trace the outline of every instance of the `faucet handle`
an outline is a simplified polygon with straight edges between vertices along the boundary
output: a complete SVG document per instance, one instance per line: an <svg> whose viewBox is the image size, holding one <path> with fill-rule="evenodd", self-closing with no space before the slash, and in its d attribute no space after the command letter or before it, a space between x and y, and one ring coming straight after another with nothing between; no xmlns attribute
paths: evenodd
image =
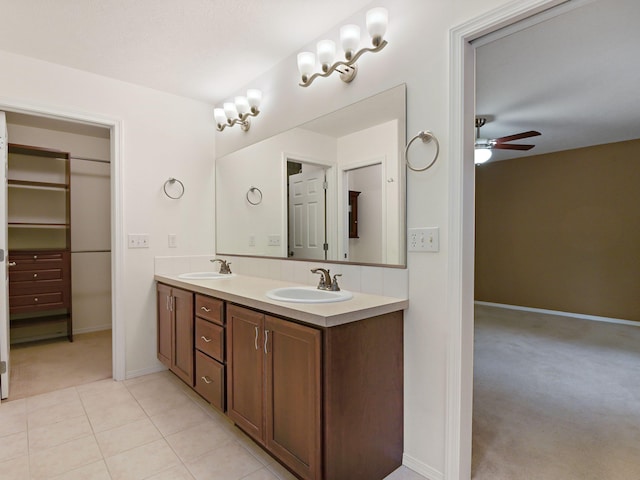
<svg viewBox="0 0 640 480"><path fill-rule="evenodd" d="M343 275L341 274L335 274L333 277L333 281L330 287L331 290L334 291L340 291L340 288L338 284L337 277L339 277Z"/></svg>

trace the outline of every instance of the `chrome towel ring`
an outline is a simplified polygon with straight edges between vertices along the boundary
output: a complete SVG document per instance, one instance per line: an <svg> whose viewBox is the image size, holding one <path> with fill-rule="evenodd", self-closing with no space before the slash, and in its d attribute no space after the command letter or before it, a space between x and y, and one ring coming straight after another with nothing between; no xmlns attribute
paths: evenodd
<svg viewBox="0 0 640 480"><path fill-rule="evenodd" d="M251 186L246 194L246 198L248 202L252 205L259 205L262 201L263 196L261 191L259 188ZM250 196L254 196L254 200L251 199Z"/></svg>
<svg viewBox="0 0 640 480"><path fill-rule="evenodd" d="M185 188L184 190L184 185L180 180L173 178L169 178L164 184L163 188L164 192L169 198L174 199L180 199L184 194ZM170 194L168 190L172 190Z"/></svg>
<svg viewBox="0 0 640 480"><path fill-rule="evenodd" d="M424 171L428 169L434 164L438 157L439 153L439 143L437 139L433 133L429 131L420 131L409 141L405 148L404 152L405 160L407 165L411 170L419 172ZM435 143L435 154L433 160L429 164L424 167L420 168L415 167L411 164L409 160L408 153L409 148L412 144L418 138L422 140L423 143L429 143L432 139Z"/></svg>

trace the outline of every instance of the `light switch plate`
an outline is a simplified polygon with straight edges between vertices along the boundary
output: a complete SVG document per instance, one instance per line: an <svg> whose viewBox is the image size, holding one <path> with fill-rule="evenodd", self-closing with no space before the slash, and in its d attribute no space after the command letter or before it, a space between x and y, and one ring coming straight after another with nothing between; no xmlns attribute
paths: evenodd
<svg viewBox="0 0 640 480"><path fill-rule="evenodd" d="M408 231L408 251L413 252L439 252L439 227L423 227L421 228L410 228Z"/></svg>
<svg viewBox="0 0 640 480"><path fill-rule="evenodd" d="M149 234L128 234L128 248L149 248Z"/></svg>

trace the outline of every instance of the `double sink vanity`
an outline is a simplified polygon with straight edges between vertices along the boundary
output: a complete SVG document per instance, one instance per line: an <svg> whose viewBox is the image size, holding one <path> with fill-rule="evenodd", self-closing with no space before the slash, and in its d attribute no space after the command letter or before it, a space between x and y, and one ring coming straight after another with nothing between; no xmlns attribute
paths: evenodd
<svg viewBox="0 0 640 480"><path fill-rule="evenodd" d="M184 275L156 275L158 320L158 358L174 373L220 411L225 412L232 421L264 449L299 478L312 480L381 480L401 465L403 449L403 311L408 305L408 300L357 293L325 290L257 277L209 272L197 272Z"/></svg>

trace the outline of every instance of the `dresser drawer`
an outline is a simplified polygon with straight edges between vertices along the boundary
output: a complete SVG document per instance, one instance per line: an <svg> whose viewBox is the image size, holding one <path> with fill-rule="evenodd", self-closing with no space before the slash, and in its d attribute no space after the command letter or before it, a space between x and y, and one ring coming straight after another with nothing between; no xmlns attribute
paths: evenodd
<svg viewBox="0 0 640 480"><path fill-rule="evenodd" d="M221 301L204 295L196 294L195 297L195 314L200 317L222 325L224 324L223 307L223 302Z"/></svg>
<svg viewBox="0 0 640 480"><path fill-rule="evenodd" d="M60 252L44 253L40 252L18 253L9 252L8 258L9 262L16 263L9 268L14 271L21 270L36 270L56 268L64 268L65 262L66 252Z"/></svg>
<svg viewBox="0 0 640 480"><path fill-rule="evenodd" d="M195 389L199 394L213 405L223 411L225 411L225 379L224 366L216 361L203 354L202 352L196 351L196 362Z"/></svg>
<svg viewBox="0 0 640 480"><path fill-rule="evenodd" d="M44 292L39 294L19 295L10 295L9 299L10 309L10 313L17 313L68 307L67 306L63 292Z"/></svg>
<svg viewBox="0 0 640 480"><path fill-rule="evenodd" d="M35 282L40 281L55 280L59 280L63 278L63 268L54 268L50 269L28 270L9 270L9 280L11 283L18 282L26 282L31 281Z"/></svg>
<svg viewBox="0 0 640 480"><path fill-rule="evenodd" d="M224 362L224 328L221 326L200 318L196 318L195 333L195 344L197 349L221 362Z"/></svg>

